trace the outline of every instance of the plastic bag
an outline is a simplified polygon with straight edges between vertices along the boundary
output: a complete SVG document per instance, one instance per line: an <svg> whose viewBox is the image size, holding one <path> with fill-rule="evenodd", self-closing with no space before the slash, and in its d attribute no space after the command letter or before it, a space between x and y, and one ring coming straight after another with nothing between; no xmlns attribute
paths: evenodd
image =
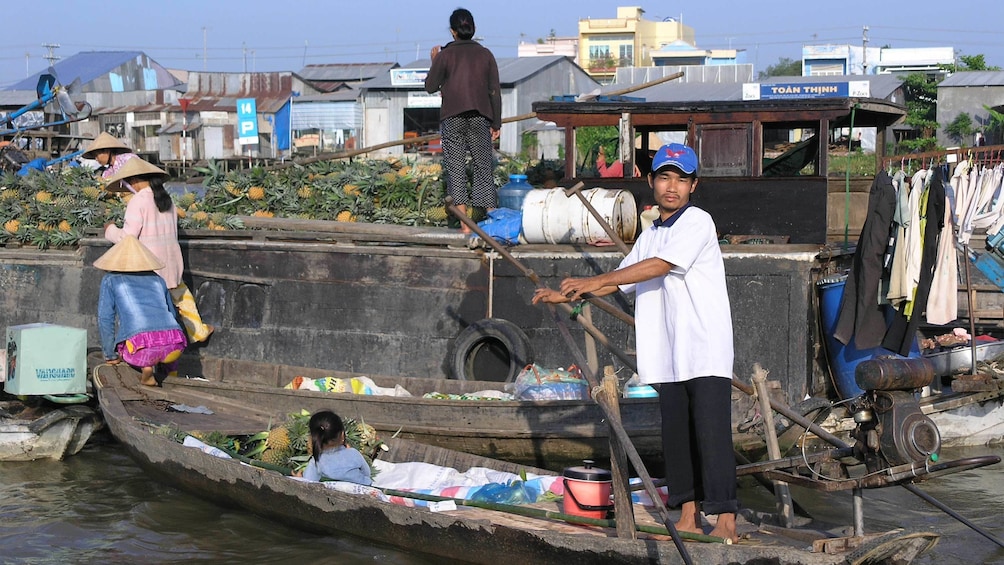
<svg viewBox="0 0 1004 565"><path fill-rule="evenodd" d="M577 367L573 365L566 369L545 369L536 364L532 364L525 367L510 386L515 397L519 400L580 400L589 398L589 389L588 384Z"/></svg>
<svg viewBox="0 0 1004 565"><path fill-rule="evenodd" d="M519 243L519 238L522 227L522 211L505 208L497 208L488 212L488 218L477 225L488 235L503 245L515 245Z"/></svg>
<svg viewBox="0 0 1004 565"><path fill-rule="evenodd" d="M506 504L527 504L536 502L540 493L537 489L521 480L515 480L508 484L496 483L490 483L483 486L473 493L469 499L476 501Z"/></svg>

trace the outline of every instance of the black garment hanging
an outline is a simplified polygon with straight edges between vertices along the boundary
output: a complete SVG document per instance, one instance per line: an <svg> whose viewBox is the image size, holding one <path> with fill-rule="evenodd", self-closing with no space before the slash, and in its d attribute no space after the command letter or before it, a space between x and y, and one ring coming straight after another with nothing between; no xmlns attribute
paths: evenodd
<svg viewBox="0 0 1004 565"><path fill-rule="evenodd" d="M846 282L838 319L833 336L846 345L854 338L854 344L857 349L864 350L879 346L886 332L886 324L883 306L879 304L878 293L883 271L883 258L886 251L897 200L896 193L891 177L884 170L875 177L870 189L868 211L852 262L850 273Z"/></svg>
<svg viewBox="0 0 1004 565"><path fill-rule="evenodd" d="M913 344L922 318L926 317L926 306L934 276L937 260L939 235L944 225L946 199L944 183L945 176L941 167L934 167L931 171L931 179L928 198L920 274L911 315L909 319L902 313L905 303L895 312L893 320L882 342L882 346L904 356L908 355Z"/></svg>

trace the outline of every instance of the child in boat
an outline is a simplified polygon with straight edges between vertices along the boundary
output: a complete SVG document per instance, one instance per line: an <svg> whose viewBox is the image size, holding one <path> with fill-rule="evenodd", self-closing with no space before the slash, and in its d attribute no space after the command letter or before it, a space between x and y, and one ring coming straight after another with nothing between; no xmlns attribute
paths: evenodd
<svg viewBox="0 0 1004 565"><path fill-rule="evenodd" d="M176 373L177 362L187 344L184 332L176 319L176 311L164 280L153 271L163 268L163 263L134 236L127 235L93 263L96 268L107 271L101 281L98 308L98 325L103 353L107 363L116 364L124 361L142 371L141 383L148 386L157 386L167 376Z"/></svg>
<svg viewBox="0 0 1004 565"><path fill-rule="evenodd" d="M107 132L102 132L87 148L81 156L86 159L94 159L100 166L102 180L106 182L108 178L116 174L121 167L129 160L138 156L130 150L131 149Z"/></svg>
<svg viewBox="0 0 1004 565"><path fill-rule="evenodd" d="M346 445L344 425L340 417L331 411L325 410L313 414L309 421L309 427L311 438L312 456L303 472L303 478L312 481L329 480L346 481L364 485L372 485L371 471L368 463L359 451Z"/></svg>

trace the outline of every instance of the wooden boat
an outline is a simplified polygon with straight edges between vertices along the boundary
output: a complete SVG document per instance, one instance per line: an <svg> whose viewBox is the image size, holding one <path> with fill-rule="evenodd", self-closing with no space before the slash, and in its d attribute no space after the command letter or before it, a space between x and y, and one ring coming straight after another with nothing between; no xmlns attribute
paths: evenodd
<svg viewBox="0 0 1004 565"><path fill-rule="evenodd" d="M347 380L361 375L323 369L266 364L232 359L202 359L194 366L183 363L179 374L200 377L204 379L167 379L163 386L170 390L183 390L191 394L209 394L262 407L276 418L303 409L330 408L340 415L364 421L385 435L394 435L428 444L500 459L559 469L566 464L584 459L602 459L608 457L610 432L601 410L594 400L511 400L423 398L426 393L438 392L444 395L475 395L483 391L503 391L504 383L428 378L369 376L377 386L391 389L402 386L412 396L386 396L285 389L295 378L318 379L333 377ZM623 398L622 421L643 459L656 461L661 455L661 418L656 398Z"/></svg>
<svg viewBox="0 0 1004 565"><path fill-rule="evenodd" d="M610 431L599 406L592 400L512 400L424 398L426 393L460 396L503 390L505 383L412 377L368 376L376 386L387 389L402 387L412 396L383 396L283 388L298 377L309 379L337 378L346 381L363 375L322 369L207 357L183 360L180 375L199 378L166 379L163 387L210 394L266 408L274 418L302 409L329 408L348 417L364 421L383 433L469 453L558 470L581 459L606 459L609 455ZM939 394L918 400L921 410L938 424L944 446L982 445L1001 434L1004 411L1001 407L1004 392L953 393L948 387ZM653 469L661 468L661 415L656 398L621 398L622 422L643 459ZM735 448L754 460L762 458L766 449L761 415L752 397L736 389L732 400ZM826 399L812 398L796 404L791 408L846 440L856 423L842 406L832 407ZM802 440L804 428L779 417L777 428L782 454ZM982 434L971 433L976 425Z"/></svg>
<svg viewBox="0 0 1004 565"><path fill-rule="evenodd" d="M79 452L95 431L99 430L103 425L100 415L87 405L54 406L35 409L26 407L21 401L13 400L0 402L0 461L29 461L43 459L52 459L59 460Z"/></svg>
<svg viewBox="0 0 1004 565"><path fill-rule="evenodd" d="M94 383L109 429L141 467L154 477L195 494L306 530L324 533L346 533L404 549L458 561L480 563L514 562L527 563L684 563L675 545L664 536L639 532L636 539L617 538L613 528L575 525L544 517L546 512L560 513L555 501L519 506L544 511L534 516L515 515L497 510L463 505L441 511L391 504L376 496L351 494L316 483L308 483L232 459L223 459L183 445L165 433L152 433L167 425L172 431L218 431L230 434L249 434L266 428L271 418L267 410L189 387L141 387L137 373L126 367L104 365L95 372ZM780 564L909 563L935 544L938 534L898 531L850 539L815 529L788 530L759 525L739 518L739 544L683 543L694 563L775 563ZM378 457L389 462L420 461L447 466L463 471L473 466L512 471L522 468L532 473L544 471L394 438L385 440L390 449ZM212 413L166 411L171 404L205 407ZM635 504L638 524L656 524L650 511ZM806 550L807 544L835 552Z"/></svg>

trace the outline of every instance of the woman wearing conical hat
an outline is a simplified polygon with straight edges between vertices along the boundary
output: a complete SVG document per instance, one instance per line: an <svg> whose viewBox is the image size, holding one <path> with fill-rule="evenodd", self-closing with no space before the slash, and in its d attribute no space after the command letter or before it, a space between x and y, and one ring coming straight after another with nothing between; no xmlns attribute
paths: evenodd
<svg viewBox="0 0 1004 565"><path fill-rule="evenodd" d="M129 160L138 156L131 149L119 140L106 132L102 132L98 137L94 139L81 156L86 159L95 159L102 168L101 175L105 180L113 175Z"/></svg>
<svg viewBox="0 0 1004 565"><path fill-rule="evenodd" d="M153 271L163 267L163 263L135 237L128 234L93 263L96 268L107 271L101 281L98 308L98 326L103 354L108 364L117 364L124 361L142 372L141 383L148 386L157 386L168 376L176 375L178 360L187 344L185 334L176 320L176 312L171 296L163 279Z"/></svg>
<svg viewBox="0 0 1004 565"><path fill-rule="evenodd" d="M128 234L134 236L161 260L163 267L156 271L164 280L171 293L191 342L205 341L214 330L212 326L204 323L197 309L194 296L182 280L184 265L177 234L177 213L172 200L164 186L167 172L138 157L128 160L114 175L107 178L107 191L132 191L134 195L127 204L122 227L118 227L112 223L106 224L104 236L115 244Z"/></svg>

